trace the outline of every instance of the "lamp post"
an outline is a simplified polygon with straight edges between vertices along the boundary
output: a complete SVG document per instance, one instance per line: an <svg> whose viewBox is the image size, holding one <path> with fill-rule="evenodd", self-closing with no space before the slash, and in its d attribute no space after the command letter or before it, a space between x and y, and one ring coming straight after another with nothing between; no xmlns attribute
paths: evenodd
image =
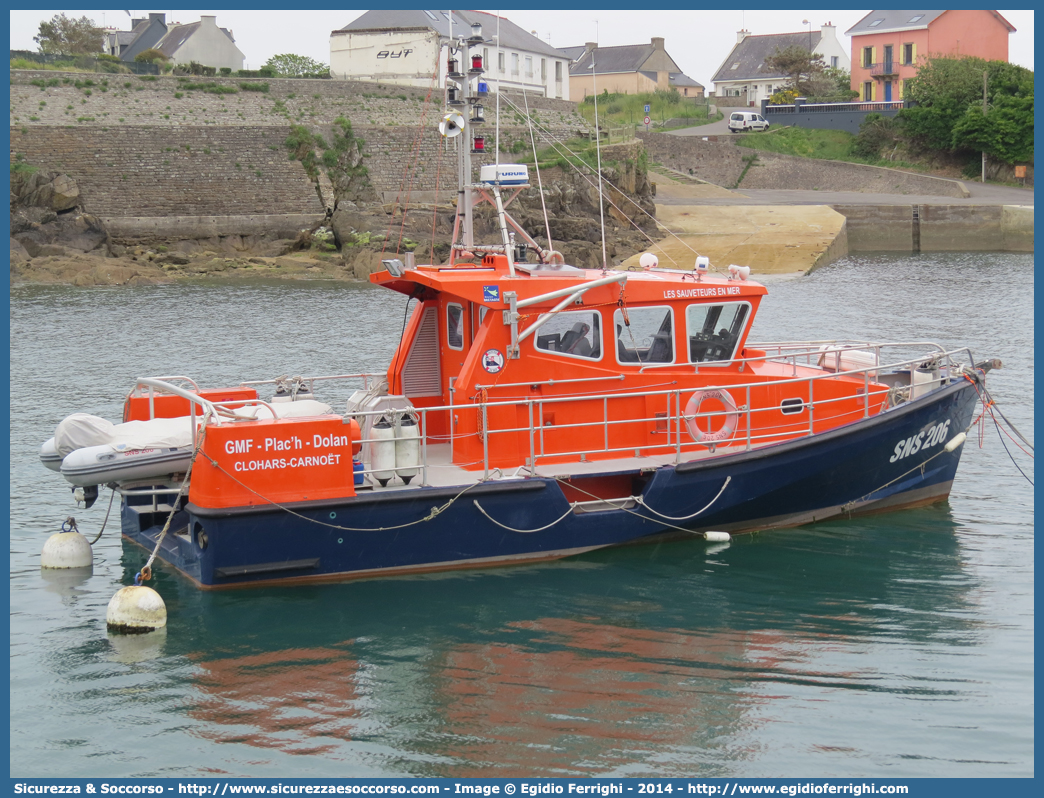
<svg viewBox="0 0 1044 798"><path fill-rule="evenodd" d="M810 57L812 54L812 41L811 20L806 19L801 22L808 26L809 42L809 49Z"/></svg>

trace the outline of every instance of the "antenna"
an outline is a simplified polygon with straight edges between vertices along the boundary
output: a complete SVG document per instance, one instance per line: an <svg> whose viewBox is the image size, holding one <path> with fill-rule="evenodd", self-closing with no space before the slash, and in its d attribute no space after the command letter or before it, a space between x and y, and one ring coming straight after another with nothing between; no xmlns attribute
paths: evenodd
<svg viewBox="0 0 1044 798"><path fill-rule="evenodd" d="M501 90L500 81L501 36L500 29L501 12L498 9L497 16L497 50L497 72L496 93L497 91L496 106L495 139L495 164L499 167L499 130Z"/></svg>
<svg viewBox="0 0 1044 798"><path fill-rule="evenodd" d="M607 269L607 262L604 217L604 207L600 155L600 134L598 114L598 96L596 86L595 56L598 48L596 42L596 46L592 53L592 89L594 97L594 106L598 184L602 252L603 274ZM596 21L596 39L597 41L597 19Z"/></svg>

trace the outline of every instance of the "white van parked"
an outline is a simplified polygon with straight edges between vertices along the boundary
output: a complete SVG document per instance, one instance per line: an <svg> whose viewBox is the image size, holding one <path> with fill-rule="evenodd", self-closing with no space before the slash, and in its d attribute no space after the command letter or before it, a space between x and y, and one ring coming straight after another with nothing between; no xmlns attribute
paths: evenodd
<svg viewBox="0 0 1044 798"><path fill-rule="evenodd" d="M733 112L730 117L728 127L731 132L737 132L751 130L759 131L767 130L770 125L761 115L753 112Z"/></svg>

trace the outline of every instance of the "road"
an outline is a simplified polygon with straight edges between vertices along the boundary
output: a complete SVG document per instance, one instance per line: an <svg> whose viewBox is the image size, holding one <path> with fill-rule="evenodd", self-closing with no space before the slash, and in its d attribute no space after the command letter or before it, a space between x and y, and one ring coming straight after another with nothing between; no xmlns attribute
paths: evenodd
<svg viewBox="0 0 1044 798"><path fill-rule="evenodd" d="M687 197L657 197L656 204L671 205L847 205L1010 205L1034 206L1033 190L962 181L972 196L965 198L920 195L876 194L857 192L842 192L758 189L728 190L729 196L691 198Z"/></svg>

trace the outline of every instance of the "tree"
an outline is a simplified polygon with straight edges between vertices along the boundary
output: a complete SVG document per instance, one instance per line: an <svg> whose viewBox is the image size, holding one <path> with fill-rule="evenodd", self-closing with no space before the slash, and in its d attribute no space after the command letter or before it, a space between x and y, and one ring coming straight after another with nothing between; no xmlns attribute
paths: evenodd
<svg viewBox="0 0 1044 798"><path fill-rule="evenodd" d="M41 53L65 55L94 55L101 52L104 39L104 31L95 25L93 21L84 16L77 20L68 18L64 13L52 17L51 21L41 21L39 28L39 33L33 38L38 44Z"/></svg>
<svg viewBox="0 0 1044 798"><path fill-rule="evenodd" d="M904 98L917 104L900 112L906 133L914 144L924 149L973 152L984 152L1008 163L1032 158L1033 122L1033 71L1002 61L987 61L976 58L930 57L910 82ZM982 111L984 72L987 86L987 112Z"/></svg>
<svg viewBox="0 0 1044 798"><path fill-rule="evenodd" d="M836 67L826 67L820 75L814 77L811 82L811 89L808 96L810 102L846 102L858 97L859 93L850 89L851 79L849 71Z"/></svg>
<svg viewBox="0 0 1044 798"><path fill-rule="evenodd" d="M788 78L787 88L796 92L798 96L813 96L814 81L823 75L826 68L820 55L812 53L807 49L798 45L792 45L784 49L777 48L773 54L765 59L760 71L772 74L785 74Z"/></svg>
<svg viewBox="0 0 1044 798"><path fill-rule="evenodd" d="M329 67L325 64L314 60L308 57L294 54L282 54L272 56L261 69L268 68L273 70L275 75L281 77L309 77L329 74Z"/></svg>
<svg viewBox="0 0 1044 798"><path fill-rule="evenodd" d="M153 63L165 61L167 60L167 56L161 51L155 48L149 48L135 55L134 61L140 63Z"/></svg>

